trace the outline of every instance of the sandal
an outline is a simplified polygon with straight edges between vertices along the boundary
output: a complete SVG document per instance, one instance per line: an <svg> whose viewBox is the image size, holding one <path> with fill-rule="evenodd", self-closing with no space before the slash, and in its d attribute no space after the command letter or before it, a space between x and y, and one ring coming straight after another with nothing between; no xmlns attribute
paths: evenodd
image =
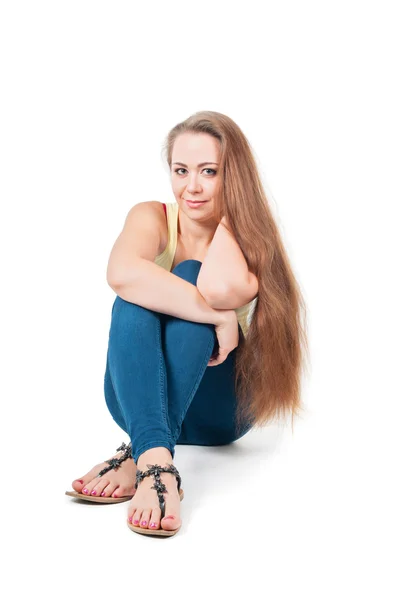
<svg viewBox="0 0 398 600"><path fill-rule="evenodd" d="M66 491L65 494L77 498L97 503L117 503L124 502L131 499L133 495L124 496L116 498L110 497L93 496L80 493L73 491ZM100 478L111 469L117 470L121 463L128 458L132 458L131 447L131 441L127 446L124 442L116 451L124 451L124 454L119 458L113 458L105 461L110 465L101 470L96 477Z"/></svg>
<svg viewBox="0 0 398 600"><path fill-rule="evenodd" d="M156 464L155 465L147 464L149 468L148 470L144 472L137 469L135 487L136 489L144 477L151 475L155 478L155 482L151 489L155 489L158 495L159 504L161 509L161 513L160 522L165 514L165 500L163 494L167 489L160 479L160 473L164 472L168 472L172 473L176 476L177 480L178 491L180 496L180 501L184 498L184 493L182 489L180 489L181 483L181 478L178 471L175 466L168 463L166 468ZM162 528L153 530L133 525L128 521L128 525L130 529L138 533L159 536L171 536L176 534L179 530L181 526L174 530L166 530Z"/></svg>

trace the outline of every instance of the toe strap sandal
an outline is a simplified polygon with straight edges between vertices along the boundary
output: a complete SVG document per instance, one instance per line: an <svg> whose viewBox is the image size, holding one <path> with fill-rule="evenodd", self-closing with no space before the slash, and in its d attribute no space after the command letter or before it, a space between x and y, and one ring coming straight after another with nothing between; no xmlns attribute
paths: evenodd
<svg viewBox="0 0 398 600"><path fill-rule="evenodd" d="M179 473L175 466L167 463L165 468L157 464L153 465L147 464L148 469L144 472L138 469L137 469L135 486L136 490L141 481L146 477L151 475L154 479L154 485L150 488L156 490L161 511L160 522L165 515L165 500L164 495L167 491L166 487L160 479L160 474L168 472L174 474L177 479L177 486L181 502L185 494L181 488L181 478ZM158 529L153 529L135 526L128 522L129 529L141 534L146 534L158 536L171 536L176 534L179 530L181 526L173 530L166 530L162 528Z"/></svg>
<svg viewBox="0 0 398 600"><path fill-rule="evenodd" d="M109 466L103 468L96 476L98 479L104 475L109 471L113 469L116 471L124 460L128 458L132 458L131 442L128 444L123 443L116 451L123 451L123 454L118 458L112 458L105 461ZM91 496L93 495L79 493L75 491L66 491L64 494L77 498L97 503L118 503L127 501L131 499L133 495L124 496L115 498L111 497Z"/></svg>

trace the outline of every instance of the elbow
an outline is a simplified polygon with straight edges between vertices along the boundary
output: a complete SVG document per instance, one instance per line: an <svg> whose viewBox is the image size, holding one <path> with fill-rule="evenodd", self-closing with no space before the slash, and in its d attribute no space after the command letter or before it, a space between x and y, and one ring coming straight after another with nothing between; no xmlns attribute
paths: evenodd
<svg viewBox="0 0 398 600"><path fill-rule="evenodd" d="M258 279L252 272L249 272L248 281L248 287L250 291L250 296L253 296L253 298L258 295L259 286Z"/></svg>
<svg viewBox="0 0 398 600"><path fill-rule="evenodd" d="M118 285L121 277L121 275L109 262L108 265L106 275L106 280L108 285L113 289Z"/></svg>
<svg viewBox="0 0 398 600"><path fill-rule="evenodd" d="M225 286L218 286L212 285L211 289L207 289L199 284L197 288L199 292L202 296L208 305L212 308L223 308L224 302L228 297L231 291Z"/></svg>
<svg viewBox="0 0 398 600"><path fill-rule="evenodd" d="M132 263L134 264L116 265L108 264L106 278L108 285L113 289L133 283L136 279L139 272L139 266L137 262Z"/></svg>
<svg viewBox="0 0 398 600"><path fill-rule="evenodd" d="M114 272L110 272L108 269L106 276L106 280L108 285L113 289L119 285L121 280L120 275L118 277Z"/></svg>
<svg viewBox="0 0 398 600"><path fill-rule="evenodd" d="M119 286L120 285L115 283L115 282L107 280L107 283L112 290L116 292Z"/></svg>
<svg viewBox="0 0 398 600"><path fill-rule="evenodd" d="M121 287L125 285L130 284L134 281L131 275L123 274L120 273L116 275L117 274L109 274L108 272L107 277L107 282L110 287L115 291Z"/></svg>

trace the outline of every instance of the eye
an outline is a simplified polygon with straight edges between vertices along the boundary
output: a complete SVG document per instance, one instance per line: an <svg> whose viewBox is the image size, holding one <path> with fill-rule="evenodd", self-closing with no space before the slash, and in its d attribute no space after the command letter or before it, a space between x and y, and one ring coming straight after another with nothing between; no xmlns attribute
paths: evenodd
<svg viewBox="0 0 398 600"><path fill-rule="evenodd" d="M210 171L213 173L211 174L216 174L217 172L216 170L209 168L205 168L204 171ZM181 167L182 168L178 168L174 169L174 172L177 173L182 170L185 171L186 171L186 169Z"/></svg>

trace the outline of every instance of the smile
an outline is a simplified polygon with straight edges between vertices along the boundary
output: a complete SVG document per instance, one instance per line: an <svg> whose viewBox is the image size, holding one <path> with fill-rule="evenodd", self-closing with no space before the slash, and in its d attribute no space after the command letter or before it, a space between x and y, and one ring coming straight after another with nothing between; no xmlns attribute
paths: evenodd
<svg viewBox="0 0 398 600"><path fill-rule="evenodd" d="M197 204L206 202L208 201L194 201L186 199L185 200L185 201L190 203L193 204Z"/></svg>

